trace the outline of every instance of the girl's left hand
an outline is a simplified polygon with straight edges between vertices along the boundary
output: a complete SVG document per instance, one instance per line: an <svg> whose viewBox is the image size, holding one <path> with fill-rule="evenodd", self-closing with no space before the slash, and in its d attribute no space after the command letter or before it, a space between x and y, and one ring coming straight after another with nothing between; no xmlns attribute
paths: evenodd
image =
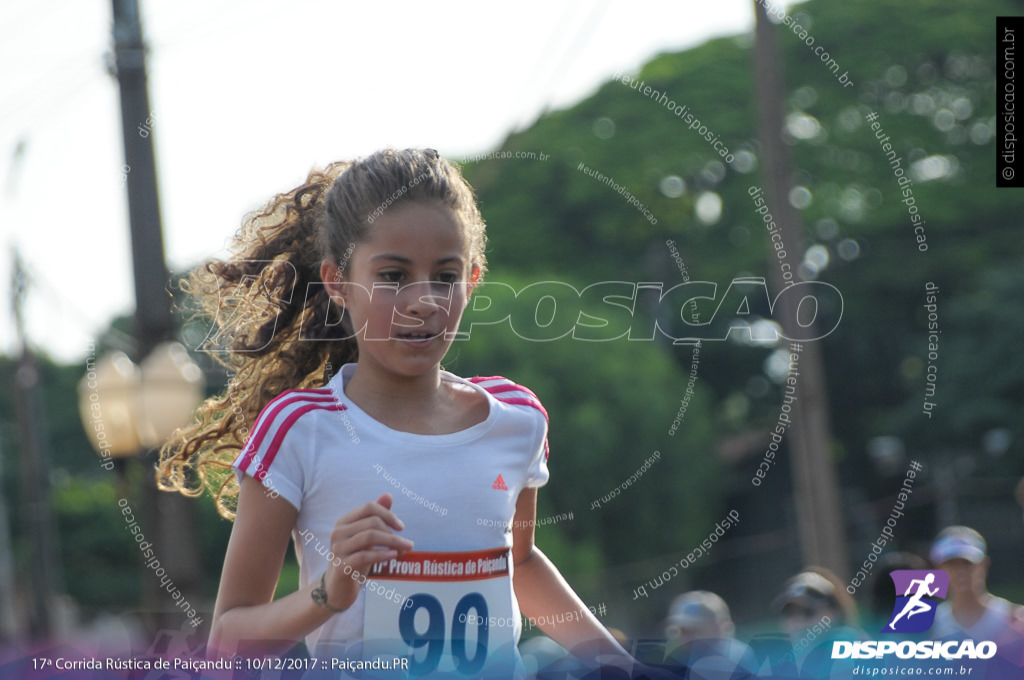
<svg viewBox="0 0 1024 680"><path fill-rule="evenodd" d="M384 494L375 501L363 504L337 520L331 535L330 551L338 558L329 564L324 580L327 593L327 603L334 609L345 610L355 601L362 583L374 564L396 557L399 553L413 549L413 542L393 532L404 530L404 524L391 510L393 499L390 494Z"/></svg>

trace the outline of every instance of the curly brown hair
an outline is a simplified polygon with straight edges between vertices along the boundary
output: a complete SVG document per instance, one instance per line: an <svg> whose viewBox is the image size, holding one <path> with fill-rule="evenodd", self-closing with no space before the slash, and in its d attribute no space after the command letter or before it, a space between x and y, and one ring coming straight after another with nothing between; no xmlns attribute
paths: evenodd
<svg viewBox="0 0 1024 680"><path fill-rule="evenodd" d="M301 186L277 196L246 219L235 236L229 259L209 262L191 272L181 286L200 315L213 319L213 327L203 346L231 375L225 392L207 399L198 410L196 421L163 445L157 477L160 488L196 497L208 489L215 497L219 513L232 519L239 489L230 465L242 448L262 408L285 390L318 387L328 382L332 368L358 359L358 347L344 311L333 305L320 278L320 263L329 258L344 272L355 247L366 238L375 220L392 206L418 201L439 202L453 210L464 230L472 266L482 275L485 270L485 227L472 190L458 168L430 149L385 149L360 160L335 162L323 169L314 168Z"/></svg>

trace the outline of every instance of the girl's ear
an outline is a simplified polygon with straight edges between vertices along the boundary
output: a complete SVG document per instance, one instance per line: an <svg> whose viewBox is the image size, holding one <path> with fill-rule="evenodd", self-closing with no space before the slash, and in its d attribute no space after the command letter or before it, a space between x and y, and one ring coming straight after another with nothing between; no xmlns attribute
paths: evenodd
<svg viewBox="0 0 1024 680"><path fill-rule="evenodd" d="M480 267L474 266L471 274L469 283L467 287L467 302L472 294L475 288L479 281L481 273Z"/></svg>
<svg viewBox="0 0 1024 680"><path fill-rule="evenodd" d="M335 263L325 258L321 264L320 273L321 279L324 283L329 296L333 302L344 307L345 303L344 295L345 286L337 284L344 282L344 275Z"/></svg>

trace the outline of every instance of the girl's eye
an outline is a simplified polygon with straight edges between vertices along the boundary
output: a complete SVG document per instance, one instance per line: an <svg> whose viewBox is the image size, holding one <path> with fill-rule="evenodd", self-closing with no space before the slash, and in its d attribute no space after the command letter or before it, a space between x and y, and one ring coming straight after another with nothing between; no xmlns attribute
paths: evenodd
<svg viewBox="0 0 1024 680"><path fill-rule="evenodd" d="M459 277L457 273L453 272L445 272L438 275L438 280L443 283L449 284L453 284L457 282Z"/></svg>
<svg viewBox="0 0 1024 680"><path fill-rule="evenodd" d="M402 272L398 271L384 271L379 273L379 277L383 280L387 282L400 282L403 276Z"/></svg>

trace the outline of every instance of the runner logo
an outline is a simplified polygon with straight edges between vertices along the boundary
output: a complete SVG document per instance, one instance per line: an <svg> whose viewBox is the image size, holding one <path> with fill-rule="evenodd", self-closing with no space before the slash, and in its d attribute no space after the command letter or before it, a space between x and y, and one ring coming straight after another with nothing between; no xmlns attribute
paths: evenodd
<svg viewBox="0 0 1024 680"><path fill-rule="evenodd" d="M897 597L891 618L881 632L888 633L919 633L927 630L933 625L937 604L936 600L946 598L949 579L948 574L940 570L894 570L890 575L894 583Z"/></svg>

